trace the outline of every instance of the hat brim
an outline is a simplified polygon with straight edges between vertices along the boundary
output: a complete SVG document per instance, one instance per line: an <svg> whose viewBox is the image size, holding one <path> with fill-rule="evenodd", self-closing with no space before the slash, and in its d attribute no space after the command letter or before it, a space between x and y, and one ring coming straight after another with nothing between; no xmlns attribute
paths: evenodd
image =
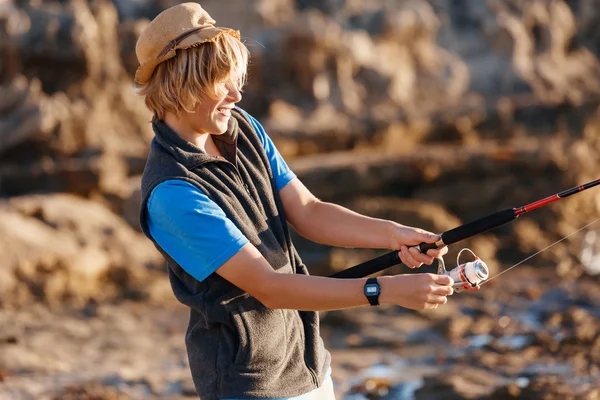
<svg viewBox="0 0 600 400"><path fill-rule="evenodd" d="M234 29L215 27L209 27L202 30L189 36L184 39L162 57L151 59L145 62L137 68L134 79L137 84L145 84L149 82L157 66L161 63L171 58L175 57L177 49L186 49L200 45L209 42L213 42L219 37L224 34L228 34L240 39L240 32Z"/></svg>

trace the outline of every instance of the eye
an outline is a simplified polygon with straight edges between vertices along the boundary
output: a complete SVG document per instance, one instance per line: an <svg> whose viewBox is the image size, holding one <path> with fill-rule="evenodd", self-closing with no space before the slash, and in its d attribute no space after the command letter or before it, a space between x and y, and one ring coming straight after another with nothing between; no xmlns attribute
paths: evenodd
<svg viewBox="0 0 600 400"><path fill-rule="evenodd" d="M226 89L232 91L230 90L235 90L241 93L242 92L242 88L243 86L240 80L229 79L225 84Z"/></svg>
<svg viewBox="0 0 600 400"><path fill-rule="evenodd" d="M227 82L221 81L223 82L216 82L214 88L215 93L218 95L226 95L229 89L227 85Z"/></svg>

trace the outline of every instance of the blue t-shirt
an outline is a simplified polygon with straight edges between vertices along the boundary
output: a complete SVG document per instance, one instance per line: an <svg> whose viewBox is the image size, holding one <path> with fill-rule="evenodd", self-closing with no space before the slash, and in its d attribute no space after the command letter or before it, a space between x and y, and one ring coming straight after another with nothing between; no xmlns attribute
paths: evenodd
<svg viewBox="0 0 600 400"><path fill-rule="evenodd" d="M204 280L247 244L248 240L225 214L222 209L198 188L192 184L182 180L173 179L161 183L155 187L151 193L147 204L148 214L147 220L149 231L156 242L189 274L200 281ZM280 190L296 177L287 165L260 123L250 115L246 114L260 138L267 155L274 177L276 188Z"/></svg>

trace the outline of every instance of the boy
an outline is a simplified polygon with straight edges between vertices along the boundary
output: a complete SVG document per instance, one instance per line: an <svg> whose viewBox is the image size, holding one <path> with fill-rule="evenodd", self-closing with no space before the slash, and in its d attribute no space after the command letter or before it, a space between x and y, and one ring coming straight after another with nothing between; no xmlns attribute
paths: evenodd
<svg viewBox="0 0 600 400"><path fill-rule="evenodd" d="M451 277L428 274L403 275L375 278L346 280L310 276L291 242L287 224L291 224L300 234L314 241L336 246L399 249L400 259L413 269L447 252L446 248L423 254L408 246L439 240L436 235L392 222L367 217L315 198L290 170L259 123L235 104L240 101L249 55L236 30L214 27L215 20L197 3L184 3L165 10L150 23L138 40L136 52L140 64L135 77L139 92L154 115L152 124L155 134L142 181L141 223L145 234L151 239L167 260L172 288L179 301L191 308L186 340L189 362L196 389L201 399L267 399L271 398L334 399L329 356L319 335L318 312L372 304L394 304L413 309L433 309L447 301L446 296L452 294Z"/></svg>

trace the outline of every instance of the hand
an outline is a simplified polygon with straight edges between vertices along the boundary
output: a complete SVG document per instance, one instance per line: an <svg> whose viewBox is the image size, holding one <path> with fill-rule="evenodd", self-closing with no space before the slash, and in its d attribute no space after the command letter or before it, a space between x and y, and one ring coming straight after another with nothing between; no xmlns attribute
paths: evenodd
<svg viewBox="0 0 600 400"><path fill-rule="evenodd" d="M421 253L419 250L412 247L422 243L434 243L440 240L440 236L424 230L417 228L402 225L394 223L392 235L392 248L400 250L398 254L402 262L410 268L417 268L424 264L431 265L434 259L445 255L448 251L447 246L440 249L434 249L428 250L426 254Z"/></svg>
<svg viewBox="0 0 600 400"><path fill-rule="evenodd" d="M421 274L400 275L379 277L381 287L380 304L392 304L415 310L423 310L436 309L441 304L446 304L448 296L453 294L453 290L452 286L454 282L450 276L425 273Z"/></svg>

